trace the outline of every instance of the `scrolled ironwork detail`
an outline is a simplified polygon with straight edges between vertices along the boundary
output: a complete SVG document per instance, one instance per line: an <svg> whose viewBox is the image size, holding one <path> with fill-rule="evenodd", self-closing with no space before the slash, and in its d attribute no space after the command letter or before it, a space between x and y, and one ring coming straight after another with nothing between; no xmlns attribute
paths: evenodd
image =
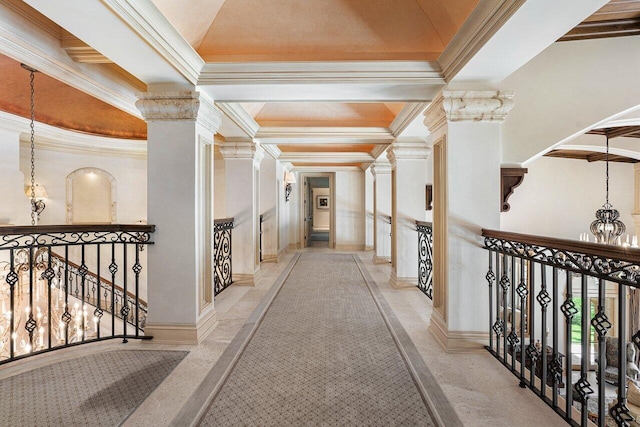
<svg viewBox="0 0 640 427"><path fill-rule="evenodd" d="M526 349L525 351L527 356L530 358L534 364L541 355L541 353L539 349L533 344L529 344Z"/></svg>
<svg viewBox="0 0 640 427"><path fill-rule="evenodd" d="M151 244L149 232L117 231L112 231L80 231L58 232L50 232L19 234L8 234L0 236L0 249L14 249L29 248L39 246L56 246L107 243L138 243Z"/></svg>
<svg viewBox="0 0 640 427"><path fill-rule="evenodd" d="M640 348L640 330L638 330L632 337L632 341L639 350Z"/></svg>
<svg viewBox="0 0 640 427"><path fill-rule="evenodd" d="M624 260L609 258L596 254L590 254L526 243L494 237L485 237L484 242L486 249L500 253L514 256L548 265L562 268L577 273L584 274L640 288L640 264Z"/></svg>
<svg viewBox="0 0 640 427"><path fill-rule="evenodd" d="M504 322L500 319L498 319L494 324L492 328L498 337L502 336L504 332Z"/></svg>
<svg viewBox="0 0 640 427"><path fill-rule="evenodd" d="M562 359L556 351L553 355L552 359L549 364L549 371L552 376L555 384L556 383L560 382L563 373L562 364Z"/></svg>
<svg viewBox="0 0 640 427"><path fill-rule="evenodd" d="M626 405L620 399L615 405L610 408L609 413L618 426L629 426L634 419Z"/></svg>
<svg viewBox="0 0 640 427"><path fill-rule="evenodd" d="M217 295L232 284L232 243L231 241L233 225L233 221L218 221L214 223L214 295Z"/></svg>
<svg viewBox="0 0 640 427"><path fill-rule="evenodd" d="M25 328L30 335L34 332L33 331L37 328L37 323L34 319L32 315L30 314L29 318L26 323L25 326Z"/></svg>
<svg viewBox="0 0 640 427"><path fill-rule="evenodd" d="M597 313L591 320L591 324L594 328L598 334L600 338L604 337L607 334L608 330L612 328L612 323L608 319L608 318L602 309L602 306Z"/></svg>
<svg viewBox="0 0 640 427"><path fill-rule="evenodd" d="M576 400L580 402L585 402L594 391L590 384L587 380L584 374L573 386L573 391L576 396Z"/></svg>
<svg viewBox="0 0 640 427"><path fill-rule="evenodd" d="M520 281L520 282L516 288L516 291L521 299L524 300L528 297L529 292L525 282L524 281Z"/></svg>
<svg viewBox="0 0 640 427"><path fill-rule="evenodd" d="M543 309L546 309L550 302L551 302L551 298L549 294L545 288L543 288L538 294L536 298L536 299Z"/></svg>
<svg viewBox="0 0 640 427"><path fill-rule="evenodd" d="M7 283L10 287L13 287L18 281L18 277L17 273L13 270L7 274L7 275L5 279Z"/></svg>
<svg viewBox="0 0 640 427"><path fill-rule="evenodd" d="M491 286L492 286L495 281L496 277L495 274L491 268L490 268L487 273L485 277L490 287Z"/></svg>
<svg viewBox="0 0 640 427"><path fill-rule="evenodd" d="M520 350L520 340L517 334L514 330L511 330L511 331L507 337L507 340L511 347L511 348L515 349L516 352Z"/></svg>
<svg viewBox="0 0 640 427"><path fill-rule="evenodd" d="M560 308L563 313L568 320L571 320L578 312L578 310L572 298L571 297L567 297L567 298L563 303Z"/></svg>
<svg viewBox="0 0 640 427"><path fill-rule="evenodd" d="M418 287L428 298L433 299L433 228L431 225L421 224L417 224L416 229L418 232L418 258L419 266L418 283Z"/></svg>
<svg viewBox="0 0 640 427"><path fill-rule="evenodd" d="M506 271L505 272L502 276L499 282L501 284L500 285L505 293L507 292L509 288L511 283Z"/></svg>

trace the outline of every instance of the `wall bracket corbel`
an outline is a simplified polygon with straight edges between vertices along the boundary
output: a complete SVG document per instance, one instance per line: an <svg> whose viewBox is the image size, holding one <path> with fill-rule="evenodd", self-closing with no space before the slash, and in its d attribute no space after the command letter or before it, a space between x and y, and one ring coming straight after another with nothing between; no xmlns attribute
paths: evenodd
<svg viewBox="0 0 640 427"><path fill-rule="evenodd" d="M528 168L501 168L501 212L506 212L510 210L510 205L508 202L509 197L513 194L514 190L524 181L524 175L528 172Z"/></svg>

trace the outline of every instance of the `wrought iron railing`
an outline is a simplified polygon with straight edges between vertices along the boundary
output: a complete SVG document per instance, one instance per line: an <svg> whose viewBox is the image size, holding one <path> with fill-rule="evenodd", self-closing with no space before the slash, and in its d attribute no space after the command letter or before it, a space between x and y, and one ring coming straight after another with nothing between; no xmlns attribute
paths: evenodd
<svg viewBox="0 0 640 427"><path fill-rule="evenodd" d="M431 222L416 221L416 228L418 232L418 264L419 268L418 273L418 286L421 291L431 299L433 299L433 227Z"/></svg>
<svg viewBox="0 0 640 427"><path fill-rule="evenodd" d="M129 338L145 338L142 328L146 315L140 304L140 275L143 269L140 253L146 244L152 244L150 238L155 229L153 225L70 225L66 226L40 226L0 227L0 364L44 352L79 344L121 337L125 343ZM99 285L92 277L101 275L100 268L103 260L109 260L108 269L112 278L111 287ZM96 266L95 276L90 275L89 266ZM122 302L125 294L127 302Z"/></svg>
<svg viewBox="0 0 640 427"><path fill-rule="evenodd" d="M234 226L234 218L224 218L214 220L214 268L215 272L214 277L214 295L217 295L233 283L232 270L232 230Z"/></svg>
<svg viewBox="0 0 640 427"><path fill-rule="evenodd" d="M116 319L125 320L132 326L138 327L142 332L146 324L147 314L147 302L141 298L136 298L136 294L129 292L125 294L124 289L105 278L99 276L92 271L88 271L84 276L85 284L84 296L80 298L81 285L83 278L83 271L81 266L52 251L53 261L52 265L58 280L51 285L59 288L63 282L62 275L66 272L71 294L77 299L82 299L88 304L96 308L100 299L102 309L109 314L116 314L112 319L112 329L115 329ZM116 261L117 254L113 246L110 252L112 262ZM123 308L125 304L129 307L129 316L123 316ZM131 310L137 303L139 307L138 311ZM115 270L112 275L116 274Z"/></svg>
<svg viewBox="0 0 640 427"><path fill-rule="evenodd" d="M627 360L640 349L640 289L640 249L628 248L488 230L483 230L485 248L489 250L487 279L489 290L489 322L490 340L487 349L519 378L521 387L529 387L570 424L585 426L590 422L602 427L609 424L628 425L632 418L627 401L627 379L639 379L636 360ZM633 314L627 318L628 307Z"/></svg>

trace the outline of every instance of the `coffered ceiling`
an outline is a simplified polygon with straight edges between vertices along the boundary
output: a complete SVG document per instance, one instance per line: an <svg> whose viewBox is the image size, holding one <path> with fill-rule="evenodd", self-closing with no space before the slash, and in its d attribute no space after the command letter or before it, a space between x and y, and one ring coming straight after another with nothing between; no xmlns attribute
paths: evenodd
<svg viewBox="0 0 640 427"><path fill-rule="evenodd" d="M127 138L145 138L145 127L131 100L134 93L164 82L193 85L214 99L224 116L218 141L253 139L259 141L271 155L300 167L367 167L397 138L409 138L404 130L411 129L411 138L426 138L426 129L420 124L422 111L451 75L456 74L516 11L535 17L539 12L527 2L497 2L474 0L259 0L191 0L187 3L170 0L153 0L139 3L128 0L104 0L96 3L83 0L4 0L0 6L17 17L0 18L0 25L18 32L28 24L49 46L38 54L52 56L48 61L65 83L71 69L76 76L93 73L95 78L76 90L47 77L48 69L42 69L42 101L38 118L56 126L102 135ZM0 109L24 116L27 93L24 86L14 85L0 97ZM4 58L11 66L1 71L15 74L18 82L26 73L16 68L30 53ZM602 4L600 0L590 0L576 9L580 18ZM127 87L108 88L104 76ZM553 25L576 24L569 15ZM617 14L624 5L614 5Z"/></svg>
<svg viewBox="0 0 640 427"><path fill-rule="evenodd" d="M640 0L612 0L565 35L558 41L565 41L609 37L640 35Z"/></svg>

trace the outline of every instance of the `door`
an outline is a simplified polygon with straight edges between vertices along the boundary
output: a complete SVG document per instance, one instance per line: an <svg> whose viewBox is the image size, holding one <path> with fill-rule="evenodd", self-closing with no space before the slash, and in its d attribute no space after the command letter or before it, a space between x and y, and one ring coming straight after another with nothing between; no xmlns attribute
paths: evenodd
<svg viewBox="0 0 640 427"><path fill-rule="evenodd" d="M308 178L305 176L304 183L304 241L303 246L308 247L310 243L311 232L313 223L313 210L311 198L311 191L310 186L308 182Z"/></svg>

